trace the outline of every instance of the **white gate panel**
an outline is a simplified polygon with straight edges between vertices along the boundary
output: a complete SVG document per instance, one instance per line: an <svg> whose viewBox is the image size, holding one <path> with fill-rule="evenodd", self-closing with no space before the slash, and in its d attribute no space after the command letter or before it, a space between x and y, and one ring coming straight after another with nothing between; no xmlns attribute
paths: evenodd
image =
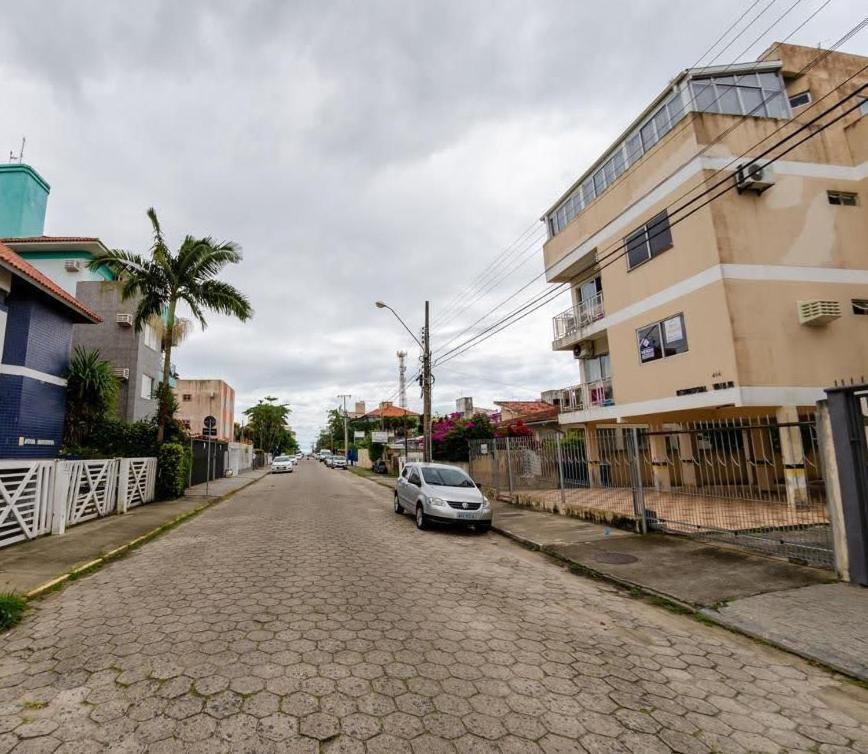
<svg viewBox="0 0 868 754"><path fill-rule="evenodd" d="M154 501L157 459L152 457L140 457L120 459L118 482L118 510L122 513L133 507Z"/></svg>
<svg viewBox="0 0 868 754"><path fill-rule="evenodd" d="M116 510L119 459L101 460L61 461L57 462L58 491L65 487L65 526L71 526L91 519L108 515Z"/></svg>
<svg viewBox="0 0 868 754"><path fill-rule="evenodd" d="M0 461L0 547L49 533L51 525L51 500L54 466L54 461Z"/></svg>

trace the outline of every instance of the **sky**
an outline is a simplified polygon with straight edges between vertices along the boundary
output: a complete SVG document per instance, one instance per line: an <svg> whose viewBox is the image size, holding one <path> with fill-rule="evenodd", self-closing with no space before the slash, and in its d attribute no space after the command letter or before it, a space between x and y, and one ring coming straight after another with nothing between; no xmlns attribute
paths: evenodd
<svg viewBox="0 0 868 754"><path fill-rule="evenodd" d="M243 248L243 262L223 275L251 298L256 314L247 324L212 315L206 331L195 330L174 354L183 378L223 378L236 389L236 413L269 394L289 403L301 446L308 447L341 393L372 406L397 396L397 350L408 350L409 378L418 366L419 347L388 310L375 309L374 300L387 301L417 334L429 299L435 357L468 338L546 286L539 279L497 311L492 309L543 272L540 216L679 71L694 64L754 0L610 0L604 4L573 0L335 1L138 0L135 4L81 0L1 3L5 42L0 49L5 115L0 121L0 155L27 141L25 159L51 183L46 234L99 236L109 247L145 251L151 239L145 209L154 205L171 243L188 234L234 240ZM516 324L435 369L434 410L447 413L463 395L488 408L497 400L537 398L541 391L579 382L575 359L551 348L551 317L570 305L565 293ZM816 10L820 12L788 41L829 46L861 19L863 0L762 0L712 53L743 31L716 63L753 59L774 41L785 38ZM868 55L868 31L841 49ZM421 410L418 385L408 387L409 408Z"/></svg>

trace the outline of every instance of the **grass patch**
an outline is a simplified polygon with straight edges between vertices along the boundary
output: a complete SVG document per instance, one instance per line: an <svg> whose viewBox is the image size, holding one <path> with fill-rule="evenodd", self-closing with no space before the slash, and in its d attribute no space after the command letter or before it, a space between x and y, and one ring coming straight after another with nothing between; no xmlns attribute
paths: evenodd
<svg viewBox="0 0 868 754"><path fill-rule="evenodd" d="M26 602L25 598L19 595L11 593L2 593L0 596L0 632L7 630L18 623L22 617L26 607Z"/></svg>

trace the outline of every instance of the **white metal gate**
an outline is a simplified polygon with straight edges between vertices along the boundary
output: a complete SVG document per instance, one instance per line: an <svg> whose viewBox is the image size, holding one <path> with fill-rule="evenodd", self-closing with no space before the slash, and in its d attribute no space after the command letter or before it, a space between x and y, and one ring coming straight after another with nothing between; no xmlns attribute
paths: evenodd
<svg viewBox="0 0 868 754"><path fill-rule="evenodd" d="M119 459L110 460L60 461L57 465L57 479L58 491L65 493L65 526L71 526L98 517L102 517L114 512L117 502L116 488L118 475Z"/></svg>
<svg viewBox="0 0 868 754"><path fill-rule="evenodd" d="M54 461L0 461L0 547L49 533L51 524L52 477Z"/></svg>
<svg viewBox="0 0 868 754"><path fill-rule="evenodd" d="M120 459L118 482L118 510L123 513L130 508L150 502L154 500L157 459L150 457Z"/></svg>

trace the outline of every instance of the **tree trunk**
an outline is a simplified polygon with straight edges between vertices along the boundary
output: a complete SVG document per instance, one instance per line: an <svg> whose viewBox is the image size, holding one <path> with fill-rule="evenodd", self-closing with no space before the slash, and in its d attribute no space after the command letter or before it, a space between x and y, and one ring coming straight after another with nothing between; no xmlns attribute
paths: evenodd
<svg viewBox="0 0 868 754"><path fill-rule="evenodd" d="M164 354L162 380L159 393L157 442L161 444L164 440L168 423L168 400L170 387L169 382L171 367L171 357L176 304L174 300L170 302L167 314L166 327L163 345Z"/></svg>

